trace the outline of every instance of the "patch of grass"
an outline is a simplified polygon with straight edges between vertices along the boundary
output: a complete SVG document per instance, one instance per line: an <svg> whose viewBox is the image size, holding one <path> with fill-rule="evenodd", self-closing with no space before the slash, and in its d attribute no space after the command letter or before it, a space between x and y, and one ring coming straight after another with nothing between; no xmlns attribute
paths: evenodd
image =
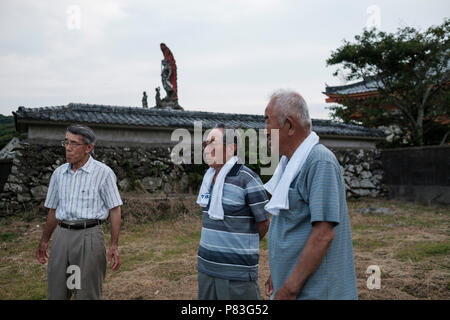
<svg viewBox="0 0 450 320"><path fill-rule="evenodd" d="M428 297L425 290L424 291L423 286L417 285L407 285L402 287L401 286L400 290L409 294L417 298L426 298Z"/></svg>
<svg viewBox="0 0 450 320"><path fill-rule="evenodd" d="M268 250L268 236L266 235L260 242L260 250Z"/></svg>
<svg viewBox="0 0 450 320"><path fill-rule="evenodd" d="M13 231L8 231L10 232L0 232L0 243L5 242L9 242L13 241L19 237L18 233Z"/></svg>
<svg viewBox="0 0 450 320"><path fill-rule="evenodd" d="M187 233L189 234L182 234L173 239L175 246L171 248L163 250L163 256L165 260L172 258L176 258L191 251L197 249L200 240L201 234L201 230L198 230Z"/></svg>
<svg viewBox="0 0 450 320"><path fill-rule="evenodd" d="M187 235L183 235L179 237L178 238L176 243L178 246L192 243L192 241L196 241L199 242L200 240L201 234L201 230L197 230L192 232L191 232Z"/></svg>
<svg viewBox="0 0 450 320"><path fill-rule="evenodd" d="M11 222L12 224L14 218L11 216L5 216L7 217L2 217L0 220L0 226L6 226L11 225Z"/></svg>
<svg viewBox="0 0 450 320"><path fill-rule="evenodd" d="M129 224L124 231L120 234L119 249L122 264L117 274L123 271L131 271L140 266L147 263L151 263L166 262L170 260L190 253L191 249L197 247L200 239L201 234L201 230L184 229L173 220L161 220L154 223L150 223L134 225ZM105 240L107 248L109 248L110 238L109 232L105 232ZM161 229L172 231L163 235L159 234Z"/></svg>
<svg viewBox="0 0 450 320"><path fill-rule="evenodd" d="M130 271L134 269L138 265L149 262L153 260L158 256L154 249L148 249L132 250L120 249L120 257L121 265L119 271Z"/></svg>
<svg viewBox="0 0 450 320"><path fill-rule="evenodd" d="M446 207L426 207L414 204L381 199L361 199L349 202L349 206L359 294L359 299L409 299L413 298L446 299L450 297L449 265L450 243L447 239L450 234L450 210ZM197 250L201 234L201 212L195 202L196 197L191 197L152 200L140 195L130 194L129 204L123 211L123 222L119 242L119 249L122 265L118 272L113 272L108 264L104 288L104 299L195 299L197 293L196 264ZM17 214L15 219L0 220L0 299L45 299L47 294L47 265L41 266L33 256L42 232L44 218L38 217L34 220L23 218L24 214ZM365 269L372 264L380 265L383 290L367 290ZM268 240L267 236L260 242L259 283L262 289L269 272L267 256ZM395 215L359 214L356 209L368 207L388 207L396 211ZM106 224L104 229L107 251L110 243L110 226ZM411 261L419 261L411 265ZM42 227L36 228L37 223Z"/></svg>
<svg viewBox="0 0 450 320"><path fill-rule="evenodd" d="M27 211L23 213L22 217L23 221L27 222L31 222L32 221L36 218L36 214L32 211Z"/></svg>
<svg viewBox="0 0 450 320"><path fill-rule="evenodd" d="M164 259L167 259L174 258L178 256L184 252L183 248L173 248L171 249L165 250L164 249L162 257L163 255Z"/></svg>
<svg viewBox="0 0 450 320"><path fill-rule="evenodd" d="M0 272L0 292L0 300L17 299L45 299L47 295L46 267L41 266L37 261L31 262L29 261L19 265L15 264L1 265L2 272Z"/></svg>
<svg viewBox="0 0 450 320"><path fill-rule="evenodd" d="M366 231L375 232L379 232L388 231L389 229L389 227L385 226L373 225L373 224L371 225L359 223L360 224L356 224L352 225L352 231L360 231L364 232Z"/></svg>
<svg viewBox="0 0 450 320"><path fill-rule="evenodd" d="M379 217L385 224L389 224L405 226L413 226L426 228L430 228L436 225L437 222L433 219L429 217L424 214L405 214L401 215L397 214L392 215L379 215Z"/></svg>
<svg viewBox="0 0 450 320"><path fill-rule="evenodd" d="M196 274L196 270L191 270L189 269L177 262L167 262L165 263L160 263L156 271L156 274L160 277L164 278L170 281L177 281L181 279L183 277Z"/></svg>
<svg viewBox="0 0 450 320"><path fill-rule="evenodd" d="M362 238L358 239L353 239L353 246L360 249L364 251L372 251L377 249L380 248L388 246L387 242L383 240L367 238Z"/></svg>
<svg viewBox="0 0 450 320"><path fill-rule="evenodd" d="M428 257L432 257L444 255L450 255L450 242L418 242L420 243L410 244L406 247L403 248L396 253L396 258L400 260L406 260L410 259L415 262L421 261Z"/></svg>

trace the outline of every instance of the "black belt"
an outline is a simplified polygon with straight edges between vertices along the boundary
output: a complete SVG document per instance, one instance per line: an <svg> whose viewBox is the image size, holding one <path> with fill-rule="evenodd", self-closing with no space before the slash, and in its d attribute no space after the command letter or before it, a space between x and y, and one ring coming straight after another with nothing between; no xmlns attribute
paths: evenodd
<svg viewBox="0 0 450 320"><path fill-rule="evenodd" d="M76 229L76 230L80 229L84 229L93 227L102 224L102 220L96 219L92 220L88 220L76 222L67 222L59 221L58 224L60 227L70 229Z"/></svg>

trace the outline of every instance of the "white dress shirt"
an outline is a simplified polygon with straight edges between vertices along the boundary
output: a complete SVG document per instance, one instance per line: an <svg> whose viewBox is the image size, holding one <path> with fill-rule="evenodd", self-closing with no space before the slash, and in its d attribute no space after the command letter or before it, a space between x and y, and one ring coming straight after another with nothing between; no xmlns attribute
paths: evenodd
<svg viewBox="0 0 450 320"><path fill-rule="evenodd" d="M66 163L57 168L52 175L44 206L52 209L56 209L56 219L63 220L74 221L88 219L99 219L103 220L107 219L110 209L123 204L116 183L116 176L111 168L89 156L89 160L80 168L74 172L70 164Z"/></svg>

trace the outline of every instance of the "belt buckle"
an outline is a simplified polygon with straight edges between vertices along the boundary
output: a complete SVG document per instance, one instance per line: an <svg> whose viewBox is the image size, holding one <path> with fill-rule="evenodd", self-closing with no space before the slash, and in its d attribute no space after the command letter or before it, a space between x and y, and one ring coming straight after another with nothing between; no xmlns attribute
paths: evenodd
<svg viewBox="0 0 450 320"><path fill-rule="evenodd" d="M62 221L60 221L59 224L60 226L69 230L74 229L75 226L73 224L64 222Z"/></svg>

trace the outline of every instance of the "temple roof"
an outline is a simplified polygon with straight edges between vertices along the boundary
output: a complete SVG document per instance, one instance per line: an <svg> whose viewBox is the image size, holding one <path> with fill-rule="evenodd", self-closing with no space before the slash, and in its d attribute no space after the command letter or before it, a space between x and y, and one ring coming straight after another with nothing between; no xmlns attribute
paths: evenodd
<svg viewBox="0 0 450 320"><path fill-rule="evenodd" d="M57 106L34 108L19 107L17 111L13 112L17 130L23 132L27 131L28 124L43 122L49 125L53 124L60 124L83 123L87 125L117 125L134 127L171 128L193 128L195 121L201 121L204 129L211 128L220 122L232 128L244 128L263 129L265 125L264 115L237 114L180 110L151 108L147 109L143 108L89 104L71 103L65 106ZM366 127L346 124L329 120L312 119L313 130L319 135L342 136L353 136L379 138L385 138L383 131Z"/></svg>
<svg viewBox="0 0 450 320"><path fill-rule="evenodd" d="M370 78L352 84L336 86L326 86L324 94L329 95L343 95L358 94L372 92L376 92L379 87L383 87L382 82L377 82L374 78Z"/></svg>

